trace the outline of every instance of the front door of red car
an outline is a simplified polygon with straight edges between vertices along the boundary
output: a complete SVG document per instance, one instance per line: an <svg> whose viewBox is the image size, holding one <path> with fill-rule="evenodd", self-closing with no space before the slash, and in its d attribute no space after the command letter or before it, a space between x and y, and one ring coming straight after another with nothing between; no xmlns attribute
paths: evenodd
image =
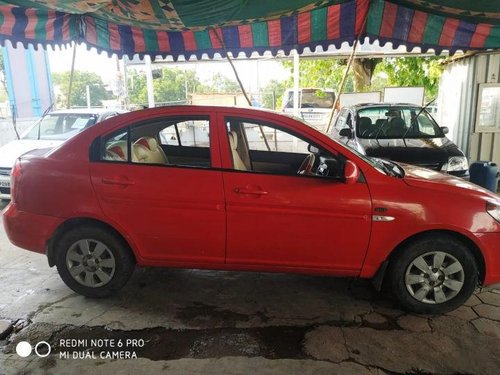
<svg viewBox="0 0 500 375"><path fill-rule="evenodd" d="M219 151L211 146L218 143L213 138L217 132L210 130L214 124L210 115L193 113L149 119L101 138L99 159L91 163L91 179L106 218L130 237L144 261L156 261L200 263L223 263L225 254L225 217L222 172L213 168L219 165Z"/></svg>
<svg viewBox="0 0 500 375"><path fill-rule="evenodd" d="M367 250L371 225L371 202L367 184L363 182L348 185L340 180L343 156L310 148L308 138L293 136L282 126L256 120L225 116L218 121L224 121L225 126L220 136L223 144L226 131L228 140L221 148L226 148L229 161L222 161L234 170L224 173L227 219L227 243L226 262L234 264L250 264L264 266L292 267L314 270L334 270L338 274L355 275L359 272ZM315 159L309 168L308 164L312 153Z"/></svg>

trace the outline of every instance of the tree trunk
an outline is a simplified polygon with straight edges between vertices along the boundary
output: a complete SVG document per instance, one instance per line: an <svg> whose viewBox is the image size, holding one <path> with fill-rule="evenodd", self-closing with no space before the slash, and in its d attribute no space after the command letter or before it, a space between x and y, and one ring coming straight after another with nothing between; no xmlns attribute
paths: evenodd
<svg viewBox="0 0 500 375"><path fill-rule="evenodd" d="M382 59L366 58L360 58L358 59L354 59L352 67L354 75L354 92L360 92L367 91L371 85L371 80L376 66Z"/></svg>

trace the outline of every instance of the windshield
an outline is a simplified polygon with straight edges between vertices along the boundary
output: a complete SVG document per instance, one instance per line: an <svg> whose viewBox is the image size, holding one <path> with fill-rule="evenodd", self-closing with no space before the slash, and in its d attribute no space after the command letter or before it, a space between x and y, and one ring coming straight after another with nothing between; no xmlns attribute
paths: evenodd
<svg viewBox="0 0 500 375"><path fill-rule="evenodd" d="M383 106L367 108L358 110L357 126L356 133L359 138L370 139L429 138L439 138L444 137L443 132L426 110L421 107Z"/></svg>
<svg viewBox="0 0 500 375"><path fill-rule="evenodd" d="M33 140L65 140L75 135L82 130L96 123L97 119L97 115L93 114L49 114L41 119L22 137L22 139Z"/></svg>
<svg viewBox="0 0 500 375"><path fill-rule="evenodd" d="M329 92L321 90L309 89L303 89L301 92L301 99L300 97L301 108L315 108L332 109L335 99L335 95L333 92ZM288 91L284 108L293 108L293 91Z"/></svg>

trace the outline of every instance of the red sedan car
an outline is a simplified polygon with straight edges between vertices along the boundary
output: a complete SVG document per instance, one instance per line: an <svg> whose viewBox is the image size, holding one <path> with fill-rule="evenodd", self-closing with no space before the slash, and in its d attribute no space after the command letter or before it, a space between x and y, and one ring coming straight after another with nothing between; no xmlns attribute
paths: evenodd
<svg viewBox="0 0 500 375"><path fill-rule="evenodd" d="M434 313L449 311L461 305L479 284L487 285L500 282L500 199L486 190L457 178L429 170L362 156L296 119L263 110L214 107L180 106L137 111L111 118L86 130L47 154L21 157L12 173L12 201L4 211L4 226L12 243L25 249L46 254L50 265L56 265L63 281L76 292L93 297L104 296L124 286L136 265L231 270L286 272L372 278L377 286L389 285L404 308L417 312Z"/></svg>

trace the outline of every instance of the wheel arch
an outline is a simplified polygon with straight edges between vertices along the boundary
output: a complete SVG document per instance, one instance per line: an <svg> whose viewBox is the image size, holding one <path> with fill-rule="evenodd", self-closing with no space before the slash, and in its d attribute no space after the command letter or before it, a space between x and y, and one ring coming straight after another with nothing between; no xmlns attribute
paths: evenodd
<svg viewBox="0 0 500 375"><path fill-rule="evenodd" d="M137 257L133 247L123 234L111 225L101 220L89 217L80 217L78 218L72 218L65 221L58 226L47 243L47 250L46 254L48 259L49 266L52 267L55 265L55 245L60 238L67 232L75 227L84 225L100 227L110 231L120 239L129 249L134 258L134 262L137 262Z"/></svg>
<svg viewBox="0 0 500 375"><path fill-rule="evenodd" d="M430 236L443 235L451 236L466 246L470 250L476 261L479 273L478 278L481 285L484 281L486 273L486 266L484 257L480 249L476 243L464 234L455 231L447 230L429 230L423 232L417 233L407 238L398 244L389 254L385 260L379 267L372 280L376 288L380 289L385 281L386 271L397 256L401 252L411 243Z"/></svg>

